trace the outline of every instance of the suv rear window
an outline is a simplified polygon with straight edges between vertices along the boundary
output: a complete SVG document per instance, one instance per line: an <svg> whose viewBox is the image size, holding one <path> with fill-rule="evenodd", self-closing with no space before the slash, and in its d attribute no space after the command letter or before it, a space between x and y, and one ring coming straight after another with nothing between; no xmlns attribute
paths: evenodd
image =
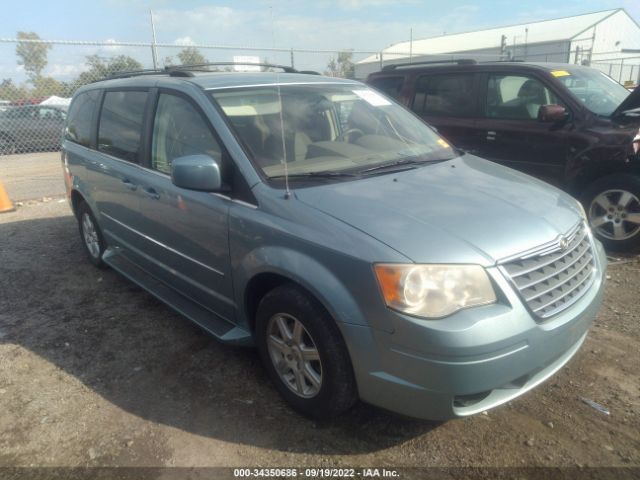
<svg viewBox="0 0 640 480"><path fill-rule="evenodd" d="M65 131L65 139L89 148L91 141L91 135L93 115L96 108L99 95L99 90L92 90L78 95L71 104L68 114L68 119Z"/></svg>
<svg viewBox="0 0 640 480"><path fill-rule="evenodd" d="M404 77L398 76L394 77L382 77L373 79L369 82L371 86L387 95L392 98L396 99L399 97L402 87L404 81Z"/></svg>
<svg viewBox="0 0 640 480"><path fill-rule="evenodd" d="M100 116L98 136L98 149L103 152L127 161L138 162L144 114L147 96L147 92L141 91L108 91L105 95Z"/></svg>
<svg viewBox="0 0 640 480"><path fill-rule="evenodd" d="M424 76L419 77L416 83L415 94L412 106L413 111L420 115L463 117L474 115L475 105L473 90L474 74L462 74L448 74Z"/></svg>

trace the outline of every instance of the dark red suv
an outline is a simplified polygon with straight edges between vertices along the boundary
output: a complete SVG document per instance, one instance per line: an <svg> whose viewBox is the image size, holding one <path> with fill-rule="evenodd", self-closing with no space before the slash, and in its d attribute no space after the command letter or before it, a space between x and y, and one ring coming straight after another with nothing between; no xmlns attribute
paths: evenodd
<svg viewBox="0 0 640 480"><path fill-rule="evenodd" d="M566 190L582 201L594 233L611 249L623 251L640 247L640 88L631 93L613 79L597 70L577 65L511 62L477 63L471 59L447 62L431 62L388 66L368 77L367 83L403 104L431 125L460 149L536 176Z"/></svg>

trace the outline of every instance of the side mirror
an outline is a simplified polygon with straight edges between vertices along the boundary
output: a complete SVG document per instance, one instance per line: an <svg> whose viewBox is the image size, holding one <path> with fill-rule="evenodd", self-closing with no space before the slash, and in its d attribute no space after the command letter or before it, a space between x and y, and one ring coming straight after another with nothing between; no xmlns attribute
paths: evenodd
<svg viewBox="0 0 640 480"><path fill-rule="evenodd" d="M548 105L543 105L539 107L538 114L538 121L543 122L553 122L553 123L562 121L567 118L567 112L565 108L559 105L553 104Z"/></svg>
<svg viewBox="0 0 640 480"><path fill-rule="evenodd" d="M173 184L182 188L193 190L212 192L221 190L222 182L219 162L215 159L207 155L201 154L175 158L171 164L171 179Z"/></svg>

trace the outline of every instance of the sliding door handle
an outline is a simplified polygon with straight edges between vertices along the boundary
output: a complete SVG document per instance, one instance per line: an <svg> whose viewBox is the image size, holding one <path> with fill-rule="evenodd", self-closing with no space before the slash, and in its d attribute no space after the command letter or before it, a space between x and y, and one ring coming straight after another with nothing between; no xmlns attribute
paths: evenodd
<svg viewBox="0 0 640 480"><path fill-rule="evenodd" d="M144 193L149 197L155 200L159 199L160 198L160 194L152 187L147 187L143 189Z"/></svg>
<svg viewBox="0 0 640 480"><path fill-rule="evenodd" d="M122 180L122 182L129 190L134 191L137 189L138 185L133 183L128 179L127 180L126 178Z"/></svg>

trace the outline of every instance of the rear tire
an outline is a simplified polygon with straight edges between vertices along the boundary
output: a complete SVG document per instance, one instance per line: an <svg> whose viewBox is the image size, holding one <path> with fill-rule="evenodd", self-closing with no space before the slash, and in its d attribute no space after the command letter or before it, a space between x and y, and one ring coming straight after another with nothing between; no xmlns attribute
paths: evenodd
<svg viewBox="0 0 640 480"><path fill-rule="evenodd" d="M591 229L597 238L610 250L622 252L632 251L640 247L640 176L631 174L613 174L602 178L589 185L582 196L581 200L584 206Z"/></svg>
<svg viewBox="0 0 640 480"><path fill-rule="evenodd" d="M305 415L318 419L327 419L341 414L353 406L358 399L356 384L348 351L335 321L318 301L301 288L293 284L286 284L275 288L264 296L258 307L256 318L256 335L260 356L268 374L279 392L294 409Z"/></svg>
<svg viewBox="0 0 640 480"><path fill-rule="evenodd" d="M83 201L78 205L77 212L77 216L81 241L85 252L90 262L95 266L99 268L107 268L106 264L102 261L102 256L106 248L106 243L96 220L88 205Z"/></svg>

